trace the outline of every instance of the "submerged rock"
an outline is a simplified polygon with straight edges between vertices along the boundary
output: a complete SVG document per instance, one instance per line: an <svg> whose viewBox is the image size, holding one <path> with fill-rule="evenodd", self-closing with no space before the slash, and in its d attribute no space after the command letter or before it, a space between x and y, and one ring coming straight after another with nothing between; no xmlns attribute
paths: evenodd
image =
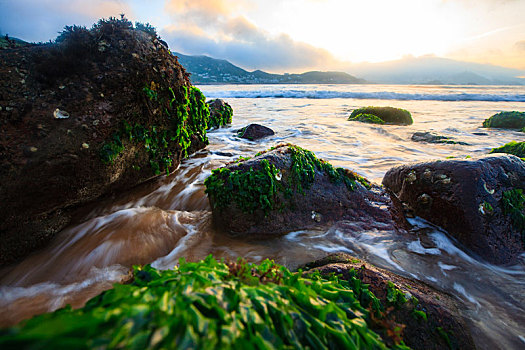
<svg viewBox="0 0 525 350"><path fill-rule="evenodd" d="M490 153L505 153L514 155L521 158L525 158L525 142L518 142L512 141L502 146L497 148L493 148Z"/></svg>
<svg viewBox="0 0 525 350"><path fill-rule="evenodd" d="M413 120L409 111L402 109L391 107L379 107L369 106L353 110L348 120L351 121L355 120L360 121L364 121L370 123L386 124L401 125L409 125L413 124ZM377 117L375 118L371 117L366 115L371 115Z"/></svg>
<svg viewBox="0 0 525 350"><path fill-rule="evenodd" d="M0 106L11 106L0 111L2 126L0 141L0 201L3 205L0 214L0 265L14 261L49 241L54 235L68 224L76 208L103 195L128 189L178 165L183 158L208 144L205 127L209 114L203 94L189 83L188 75L176 59L159 41L156 34L134 29L131 23L124 18L101 21L90 30L80 27L67 27L54 44L44 44L0 51L0 80L5 87L0 95ZM26 151L28 144L39 151L30 153Z"/></svg>
<svg viewBox="0 0 525 350"><path fill-rule="evenodd" d="M391 345L402 340L409 347L415 349L472 349L476 348L465 319L460 313L464 308L462 302L421 282L405 278L386 270L374 266L347 254L341 253L331 255L302 267L306 275L316 270L326 277L332 274L340 276L343 280L351 280L354 276L367 285L369 290L380 300L385 309L381 318L373 318L376 324L376 330L387 344Z"/></svg>
<svg viewBox="0 0 525 350"><path fill-rule="evenodd" d="M262 238L268 236L281 235L291 231L329 224L337 220L347 220L355 222L363 229L397 229L404 225L400 210L379 186L371 184L364 178L348 170L333 167L328 163L318 159L312 152L293 145L279 145L250 159L242 159L223 168L214 170L209 178L205 181L206 189L213 211L214 222L222 229L234 235Z"/></svg>
<svg viewBox="0 0 525 350"><path fill-rule="evenodd" d="M501 112L494 115L487 119L483 123L483 127L488 128L500 128L517 129L521 129L525 130L525 112L512 111L508 112Z"/></svg>
<svg viewBox="0 0 525 350"><path fill-rule="evenodd" d="M411 140L417 142L437 143L452 144L468 145L469 144L464 142L458 141L456 141L448 137L429 132L417 132L412 135Z"/></svg>
<svg viewBox="0 0 525 350"><path fill-rule="evenodd" d="M231 124L233 115L233 109L228 103L221 99L214 99L216 100L211 100L207 102L210 111L210 115L208 123L208 128L218 128L227 124Z"/></svg>
<svg viewBox="0 0 525 350"><path fill-rule="evenodd" d="M438 161L405 165L390 169L384 176L383 185L395 193L402 202L407 204L417 215L445 229L469 249L490 262L500 264L513 263L523 250L525 239L525 208L519 197L519 191L525 188L525 163L515 156L487 156L476 159Z"/></svg>
<svg viewBox="0 0 525 350"><path fill-rule="evenodd" d="M243 128L242 128L237 131L237 135L238 137L250 140L257 140L265 137L274 135L275 134L273 130L265 126L257 124L250 124Z"/></svg>

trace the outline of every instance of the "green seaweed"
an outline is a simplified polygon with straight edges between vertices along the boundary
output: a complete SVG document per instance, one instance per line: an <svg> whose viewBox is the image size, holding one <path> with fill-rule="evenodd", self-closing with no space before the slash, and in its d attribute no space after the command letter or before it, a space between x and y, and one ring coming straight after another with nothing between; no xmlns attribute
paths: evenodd
<svg viewBox="0 0 525 350"><path fill-rule="evenodd" d="M136 122L132 127L127 121L123 122L121 127L110 139L102 145L100 152L101 160L107 164L112 164L125 149L124 140L128 143L138 143L143 145L149 157L150 166L154 174L157 175L164 171L169 174L176 152L180 149L182 157L188 157L188 152L191 147L193 138L204 144L208 143L206 132L209 112L204 96L198 88L182 86L180 89L179 98L172 88L168 88L171 98L168 105L163 108L168 120L168 125L163 127L155 125L146 127ZM151 81L151 85L144 86L143 90L150 102L161 105L165 104L159 98L158 85Z"/></svg>
<svg viewBox="0 0 525 350"><path fill-rule="evenodd" d="M404 305L407 301L407 300L404 293L399 289L391 282L389 281L387 285L387 300L388 304L394 306L398 308Z"/></svg>
<svg viewBox="0 0 525 350"><path fill-rule="evenodd" d="M494 115L487 119L483 123L483 127L488 128L497 128L520 129L525 128L525 112L511 111L509 112L501 112Z"/></svg>
<svg viewBox="0 0 525 350"><path fill-rule="evenodd" d="M142 348L163 349L167 348L220 349L303 349L307 348L384 349L388 348L378 334L372 330L370 313L374 305L381 308L381 303L358 278L352 277L347 281L314 273L303 276L301 272L294 273L266 259L259 265L249 264L242 260L228 263L219 262L210 256L201 262L191 263L181 259L177 268L165 271L157 270L148 265L133 268L133 281L129 284L115 284L114 288L93 298L82 308L74 310L69 307L36 317L12 328L0 330L0 348L71 348L80 349L103 348ZM408 349L401 341L394 349Z"/></svg>
<svg viewBox="0 0 525 350"><path fill-rule="evenodd" d="M353 110L348 120L354 120L361 114L366 115L370 114L382 120L385 124L408 125L413 124L413 120L410 112L406 110L392 107L383 107L367 106L369 107L364 107ZM370 119L369 117L370 122L376 119Z"/></svg>
<svg viewBox="0 0 525 350"><path fill-rule="evenodd" d="M522 244L525 248L525 195L522 189L512 189L503 192L501 201L502 205L503 213L509 216L511 220L512 224L517 230L521 232L522 240Z"/></svg>
<svg viewBox="0 0 525 350"><path fill-rule="evenodd" d="M332 183L344 183L349 191L357 190L357 182L368 189L372 187L366 179L348 170L341 168L335 168L329 163L319 159L312 152L293 145L287 144L291 154L291 164L290 169L278 169L266 160L259 161L257 169L251 168L247 171L237 170L231 170L227 168L214 169L211 175L205 181L206 188L205 192L212 200L214 208L222 209L234 203L244 212L253 213L258 209L262 209L266 214L275 209L284 209L276 206L276 196L281 195L285 198L290 199L294 191L304 195L306 190L313 184L317 171L326 173ZM289 182L281 182L282 172L289 172ZM265 151L256 154L256 156L263 155ZM281 147L282 145L271 148Z"/></svg>
<svg viewBox="0 0 525 350"><path fill-rule="evenodd" d="M511 154L517 156L521 158L525 158L525 142L520 142L512 141L502 146L497 148L493 148L490 152L491 153L502 153Z"/></svg>
<svg viewBox="0 0 525 350"><path fill-rule="evenodd" d="M208 123L208 128L218 128L222 126L227 125L232 123L233 111L232 107L228 103L224 103L219 110L214 110L210 115Z"/></svg>
<svg viewBox="0 0 525 350"><path fill-rule="evenodd" d="M385 124L385 121L383 120L379 117L375 115L366 113L361 113L354 116L351 116L347 119L350 121L358 121L366 123L381 124Z"/></svg>

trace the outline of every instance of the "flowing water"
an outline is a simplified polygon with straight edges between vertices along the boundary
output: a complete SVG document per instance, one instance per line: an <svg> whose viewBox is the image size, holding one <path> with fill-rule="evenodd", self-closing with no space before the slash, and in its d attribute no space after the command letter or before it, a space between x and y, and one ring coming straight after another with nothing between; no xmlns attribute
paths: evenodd
<svg viewBox="0 0 525 350"><path fill-rule="evenodd" d="M0 270L0 326L11 325L32 315L57 309L68 304L78 308L90 298L125 278L131 265L150 263L157 268L166 269L173 267L182 256L191 261L201 259L211 253L216 257L234 258L241 256L254 263L268 258L292 268L334 252L347 252L402 275L420 280L456 296L465 303L465 312L478 347L485 349L525 348L525 255L513 266L493 266L472 255L440 229L418 218L411 219L413 236L400 236L379 227L366 231L350 222L342 221L324 229L296 231L278 238L262 240L233 239L213 227L210 207L202 184L212 170L241 156L249 156L282 142L290 142L311 150L334 165L350 168L378 183L389 168L408 162L435 159L475 157L512 140L524 141L525 134L515 131L480 128L484 119L500 111L509 110L525 111L525 87L403 86L381 85L255 86L201 86L207 98L223 97L233 106L235 114L232 126L209 132L210 145L184 162L174 173L138 187L117 197L96 203L57 236L50 245L16 265ZM345 121L354 108L368 105L388 105L411 110L415 123L410 126L382 126ZM260 123L273 129L277 134L255 143L237 138L235 130L250 123ZM468 145L415 143L409 139L415 131L431 131L468 143Z"/></svg>

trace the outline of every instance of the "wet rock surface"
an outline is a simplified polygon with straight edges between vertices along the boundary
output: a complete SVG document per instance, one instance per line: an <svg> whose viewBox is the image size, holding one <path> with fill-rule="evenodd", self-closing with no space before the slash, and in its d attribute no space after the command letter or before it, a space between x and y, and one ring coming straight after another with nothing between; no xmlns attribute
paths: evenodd
<svg viewBox="0 0 525 350"><path fill-rule="evenodd" d="M443 228L470 250L492 263L501 264L514 263L523 249L523 228L520 223L519 198L510 204L512 210L509 210L509 195L516 194L525 188L525 163L515 156L486 156L478 159L438 161L405 165L393 168L385 174L383 185L397 195L400 200L411 208L415 214Z"/></svg>
<svg viewBox="0 0 525 350"><path fill-rule="evenodd" d="M0 50L0 199L2 206L0 213L0 266L18 259L49 241L57 232L69 223L74 209L80 205L107 194L128 189L155 176L156 172L175 167L185 155L206 146L205 133L190 132L183 148L177 140L168 142L154 157L144 145L153 139L153 126L158 136L174 127L173 121L163 113L166 108L175 107L191 87L187 73L155 35L134 29L128 20L111 20L100 22L90 30L79 27L68 27L55 43ZM169 151L173 163L163 164L152 170ZM177 124L182 128L197 130L193 120ZM135 138L137 130L143 133L143 140ZM129 129L122 132L124 121Z"/></svg>
<svg viewBox="0 0 525 350"><path fill-rule="evenodd" d="M215 99L207 102L210 112L210 116L208 124L208 128L216 128L227 125L227 124L231 124L233 115L233 109L228 103L221 99Z"/></svg>
<svg viewBox="0 0 525 350"><path fill-rule="evenodd" d="M434 133L430 132L416 132L411 136L411 140L415 142L439 143L448 144L453 144L468 145L468 143L463 142L459 141L455 141L455 140L446 136L438 135Z"/></svg>
<svg viewBox="0 0 525 350"><path fill-rule="evenodd" d="M519 129L525 129L525 112L511 111L504 111L496 114L487 119L483 123L483 127L488 128L496 128Z"/></svg>
<svg viewBox="0 0 525 350"><path fill-rule="evenodd" d="M405 221L399 203L394 203L386 193L378 186L370 183L365 179L350 171L340 168L336 169L327 163L317 159L311 152L292 145L281 145L250 159L242 159L223 168L215 170L205 183L207 192L213 211L214 222L221 229L234 235L260 238L281 235L291 231L314 227L323 227L338 220L350 220L363 230L375 229L396 230L405 228Z"/></svg>
<svg viewBox="0 0 525 350"><path fill-rule="evenodd" d="M364 283L369 284L369 289L381 302L385 308L383 319L376 319L377 331L388 345L393 345L395 340L403 340L405 344L414 349L476 349L475 345L466 320L460 313L464 308L462 302L421 282L405 278L394 273L377 267L344 253L330 255L324 258L301 267L306 273L318 271L323 275L335 274L346 280L355 272L358 278ZM397 326L400 332L393 331Z"/></svg>
<svg viewBox="0 0 525 350"><path fill-rule="evenodd" d="M260 139L269 136L271 136L275 134L273 130L265 126L258 124L250 124L245 127L238 130L237 133L238 137L246 139L251 140L251 141Z"/></svg>
<svg viewBox="0 0 525 350"><path fill-rule="evenodd" d="M383 124L400 125L409 125L413 124L413 120L410 112L406 110L398 108L390 107L385 107L367 106L369 107L364 107L353 110L351 114L348 119L350 121L354 120L361 121L365 121L373 123ZM375 116L375 119L370 117L371 116L365 117L368 115Z"/></svg>

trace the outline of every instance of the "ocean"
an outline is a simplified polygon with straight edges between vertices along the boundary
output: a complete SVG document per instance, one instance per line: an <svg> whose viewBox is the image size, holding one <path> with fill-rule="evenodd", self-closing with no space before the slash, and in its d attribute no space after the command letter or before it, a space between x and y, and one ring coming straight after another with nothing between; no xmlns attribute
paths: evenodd
<svg viewBox="0 0 525 350"><path fill-rule="evenodd" d="M172 268L181 256L196 261L211 253L216 257L234 258L241 256L255 263L268 258L292 268L334 252L347 252L378 266L421 281L458 297L467 305L464 311L478 348L525 348L525 256L514 266L496 266L482 261L468 252L445 232L420 218L410 219L413 235L401 237L390 231L355 231L343 221L323 230L301 230L276 238L262 241L231 238L213 227L210 207L202 185L212 170L242 156L249 156L283 142L299 145L335 165L350 169L378 183L390 168L401 164L439 159L477 157L510 141L525 141L525 133L509 130L481 128L485 119L500 111L525 111L525 86L288 85L206 85L200 87L208 99L223 98L234 108L233 125L208 132L210 145L183 162L177 171L114 198L99 202L65 230L46 248L13 267L0 271L0 312L6 316L0 326L11 324L35 314L56 309L69 303L78 306L119 280L133 264L151 263L158 268ZM369 105L405 108L412 113L414 124L409 126L375 125L346 121L353 109ZM238 139L236 130L251 123L258 123L274 129L276 135L257 141ZM412 133L430 131L467 144L430 144L411 141Z"/></svg>

